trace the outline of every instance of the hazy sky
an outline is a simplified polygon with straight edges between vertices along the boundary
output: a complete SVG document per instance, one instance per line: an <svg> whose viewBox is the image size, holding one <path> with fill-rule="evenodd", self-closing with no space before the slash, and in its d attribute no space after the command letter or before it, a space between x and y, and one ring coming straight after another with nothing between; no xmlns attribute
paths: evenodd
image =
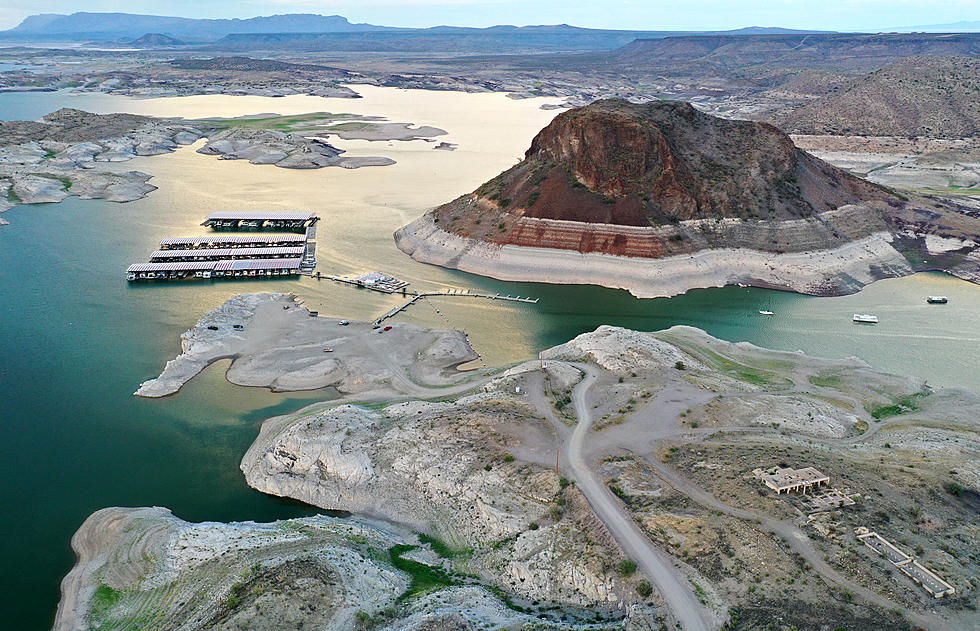
<svg viewBox="0 0 980 631"><path fill-rule="evenodd" d="M430 26L444 24L471 26L487 26L495 24L542 24L567 23L586 27L661 30L706 30L735 28L754 25L835 30L856 30L954 22L965 20L980 20L980 2L974 0L713 0L302 0L0 0L0 28L13 27L28 15L39 13L69 13L77 11L113 11L194 17L249 17L279 13L307 13L340 14L353 21L396 26Z"/></svg>

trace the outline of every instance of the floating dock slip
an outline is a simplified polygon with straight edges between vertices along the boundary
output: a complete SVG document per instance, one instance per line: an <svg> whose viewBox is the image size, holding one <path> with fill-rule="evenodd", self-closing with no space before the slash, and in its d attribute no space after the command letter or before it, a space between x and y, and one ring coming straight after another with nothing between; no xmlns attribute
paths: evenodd
<svg viewBox="0 0 980 631"><path fill-rule="evenodd" d="M213 213L207 216L202 225L218 229L241 229L245 228L260 229L282 229L297 230L304 229L316 223L319 219L313 212L260 212L227 211Z"/></svg>
<svg viewBox="0 0 980 631"><path fill-rule="evenodd" d="M183 249L169 249L157 250L150 255L150 262L206 261L229 259L263 259L304 257L308 248L301 246L295 247L240 248L214 248L181 250Z"/></svg>
<svg viewBox="0 0 980 631"><path fill-rule="evenodd" d="M160 242L160 249L166 250L171 249L185 250L190 249L219 248L254 248L304 246L307 240L306 235L292 234L265 234L258 235L196 236L165 239Z"/></svg>
<svg viewBox="0 0 980 631"><path fill-rule="evenodd" d="M222 278L269 277L299 275L301 258L280 258L278 259L253 259L185 262L165 262L134 264L127 269L127 281L145 280L176 280L194 278Z"/></svg>

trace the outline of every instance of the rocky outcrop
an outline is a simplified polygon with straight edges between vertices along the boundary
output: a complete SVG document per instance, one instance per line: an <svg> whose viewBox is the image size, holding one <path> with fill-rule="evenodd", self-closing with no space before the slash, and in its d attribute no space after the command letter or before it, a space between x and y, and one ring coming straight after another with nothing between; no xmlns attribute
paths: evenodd
<svg viewBox="0 0 980 631"><path fill-rule="evenodd" d="M531 419L535 411L499 398L492 392L449 403L407 402L375 411L354 405L336 406L319 411L307 410L300 416L269 419L240 465L250 486L270 494L294 498L324 508L349 511L396 521L438 537L454 548L473 550L461 566L489 583L527 600L546 600L567 605L611 607L622 599L616 578L602 570L607 559L621 554L616 546L597 545L593 522L564 516L560 510L578 491L562 488L553 469L515 463L500 443L515 418Z"/></svg>
<svg viewBox="0 0 980 631"><path fill-rule="evenodd" d="M78 562L61 584L62 596L52 631L78 631L131 626L145 629L149 618L153 629L172 631L193 628L241 629L351 630L378 627L408 631L451 629L466 631L488 628L622 629L619 615L600 625L593 613L550 606L548 616L521 610L471 577L461 577L446 567L447 561L412 533L400 527L362 520L319 516L274 522L190 523L177 518L167 508L147 508L107 508L90 515L71 540ZM397 554L421 574L431 573L439 583L416 586L411 575L392 563ZM630 619L641 624L652 618L642 607L633 607L627 612Z"/></svg>
<svg viewBox="0 0 980 631"><path fill-rule="evenodd" d="M720 119L694 110L689 104L666 102L638 105L613 100L600 102L561 114L535 138L523 161L473 192L436 209L395 233L396 245L417 260L508 280L598 284L627 289L639 297L671 296L695 288L739 283L823 295L850 293L877 279L908 274L918 269L952 269L953 259L922 259L922 234L980 234L978 218L951 205L920 197L912 200L846 173L795 147L789 137L767 123ZM914 242L899 236L915 214ZM964 278L978 271L970 263Z"/></svg>
<svg viewBox="0 0 980 631"><path fill-rule="evenodd" d="M302 620L302 626L287 625L291 628L353 628L358 610L370 616L393 604L408 585L408 578L383 560L389 548L412 541L411 535L399 529L322 516L271 523L190 523L179 519L163 508L104 508L89 517L71 540L78 562L61 584L62 597L53 627L54 631L76 631L146 623L146 611L152 611L154 629L183 629L191 619L213 628L282 628L290 621Z"/></svg>
<svg viewBox="0 0 980 631"><path fill-rule="evenodd" d="M341 157L344 151L334 147L322 139L305 136L299 133L241 127L234 127L219 132L209 137L208 142L197 152L209 155L218 155L223 159L244 159L253 164L273 164L281 168L310 169L337 166L348 168L357 168L367 166L386 166L395 164L394 160L384 157Z"/></svg>
<svg viewBox="0 0 980 631"><path fill-rule="evenodd" d="M797 149L788 136L766 123L722 119L700 112L685 102L657 102L640 105L608 99L562 113L535 137L522 162L481 186L475 193L439 208L433 213L448 231L470 234L498 243L512 243L510 229L499 230L491 209L517 216L630 226L669 225L683 220L735 218L777 221L806 217L856 202L896 199L887 192L831 166ZM474 219L488 220L482 231L475 227ZM473 198L483 203L471 205Z"/></svg>
<svg viewBox="0 0 980 631"><path fill-rule="evenodd" d="M18 204L48 203L59 202L70 196L126 203L141 198L157 188L148 183L150 175L138 171L120 172L99 169L100 163L128 161L136 157L163 154L198 140L204 132L187 124L126 114L95 115L78 110L62 109L35 121L11 121L0 124L0 144L11 143L0 147L0 213Z"/></svg>

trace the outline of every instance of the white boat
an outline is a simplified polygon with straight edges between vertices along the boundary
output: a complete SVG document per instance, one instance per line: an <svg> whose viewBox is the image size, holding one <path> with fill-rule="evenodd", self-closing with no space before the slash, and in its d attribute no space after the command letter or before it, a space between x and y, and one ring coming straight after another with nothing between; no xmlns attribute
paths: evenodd
<svg viewBox="0 0 980 631"><path fill-rule="evenodd" d="M760 310L758 314L770 316L776 314L772 311L764 310Z"/></svg>
<svg viewBox="0 0 980 631"><path fill-rule="evenodd" d="M948 297L944 296L927 296L927 302L931 304L944 304L948 303Z"/></svg>
<svg viewBox="0 0 980 631"><path fill-rule="evenodd" d="M868 314L853 314L853 321L857 323L865 323L878 324L879 320L877 316Z"/></svg>

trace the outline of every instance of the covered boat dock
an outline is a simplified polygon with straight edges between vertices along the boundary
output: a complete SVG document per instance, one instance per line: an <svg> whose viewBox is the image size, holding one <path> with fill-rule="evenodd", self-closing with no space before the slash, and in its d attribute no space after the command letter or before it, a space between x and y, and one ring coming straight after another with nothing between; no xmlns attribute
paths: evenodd
<svg viewBox="0 0 980 631"><path fill-rule="evenodd" d="M314 225L319 219L313 212L257 212L235 211L223 211L208 215L202 225L217 229L273 229L302 230Z"/></svg>
<svg viewBox="0 0 980 631"><path fill-rule="evenodd" d="M291 234L264 234L258 235L197 236L165 239L160 242L160 250L167 250L172 249L183 250L213 248L257 248L280 247L296 247L306 245L307 235Z"/></svg>
<svg viewBox="0 0 980 631"><path fill-rule="evenodd" d="M290 247L238 248L175 249L163 249L153 252L150 256L150 262L209 261L231 259L265 259L288 258L302 258L306 251L306 247L302 246Z"/></svg>
<svg viewBox="0 0 980 631"><path fill-rule="evenodd" d="M258 259L203 261L157 262L134 264L127 269L127 281L145 280L177 280L195 278L207 279L212 278L271 277L299 275L300 271L301 258L273 258L271 259Z"/></svg>

